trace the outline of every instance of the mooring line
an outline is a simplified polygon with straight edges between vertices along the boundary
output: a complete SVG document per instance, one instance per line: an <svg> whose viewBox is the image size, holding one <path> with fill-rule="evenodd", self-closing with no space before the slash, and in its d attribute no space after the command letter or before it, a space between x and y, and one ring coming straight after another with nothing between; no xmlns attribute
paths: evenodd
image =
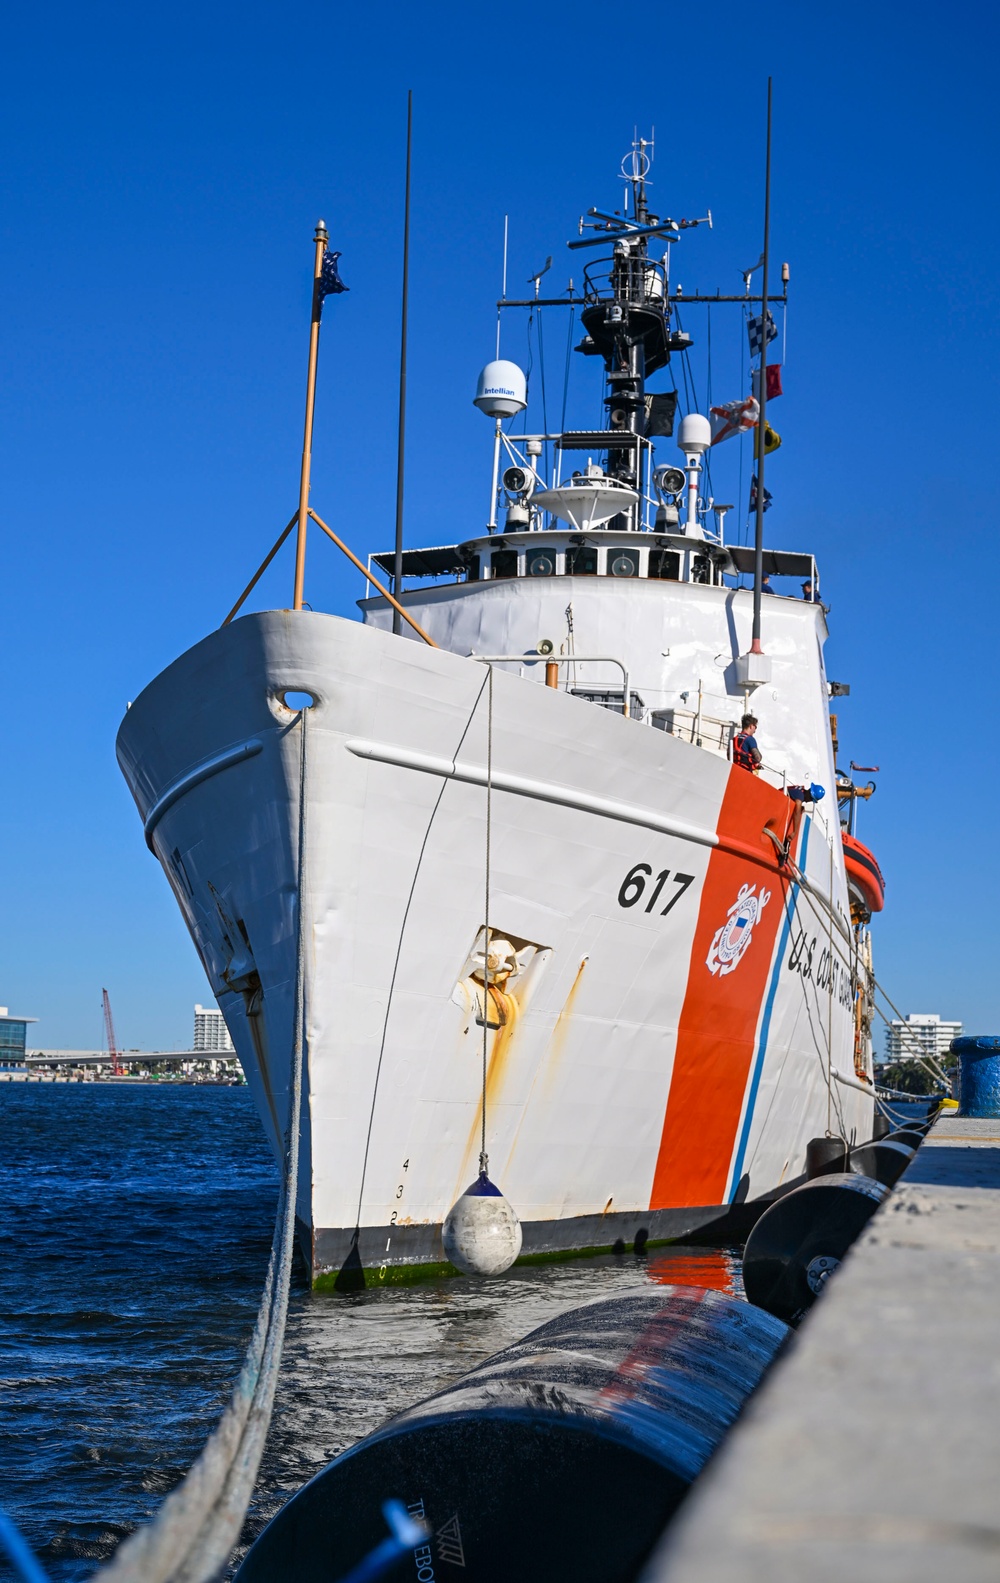
<svg viewBox="0 0 1000 1583"><path fill-rule="evenodd" d="M846 1136L846 1119L834 1093L831 1074L832 1068L829 1058L829 1039L828 1043L828 1057L825 1068L812 1018L812 1010L806 997L806 1012L815 1046L815 1052L820 1062L820 1069L828 1095L828 1132L832 1134L832 1128L830 1120L830 1105L837 1111L837 1116L842 1130L840 1136ZM786 863L796 884L783 892L782 900L790 930L794 919L798 920L799 896L804 895L810 899L801 883L803 877L801 869L790 857Z"/></svg>
<svg viewBox="0 0 1000 1583"><path fill-rule="evenodd" d="M386 1046L388 1026L406 929L425 852L448 781L443 780L435 799L420 847L402 919L385 1008L379 1053L376 1069L363 1160L353 1244L356 1250L359 1237L363 1199L378 1090ZM457 757L470 730L489 677L484 677L457 745L453 757Z"/></svg>
<svg viewBox="0 0 1000 1583"><path fill-rule="evenodd" d="M255 1484L272 1413L287 1315L295 1226L303 1068L306 1051L304 964L306 931L304 886L306 847L307 775L307 710L300 711L301 734L298 848L298 909L293 1043L290 1066L289 1112L285 1143L285 1166L267 1275L254 1329L229 1406L181 1484L165 1499L154 1519L123 1542L108 1563L91 1576L102 1583L217 1583L239 1537Z"/></svg>
<svg viewBox="0 0 1000 1583"><path fill-rule="evenodd" d="M488 1174L488 1159L486 1142L487 1128L488 1035L489 1027L490 977L490 947L491 939L490 916L491 852L493 730L493 664L488 666L487 759L485 834L484 933L484 989L483 1012L481 1135L479 1166L480 1176Z"/></svg>
<svg viewBox="0 0 1000 1583"><path fill-rule="evenodd" d="M871 1000L871 1007L874 1014L881 1018L887 1027L891 1026L891 1022L877 1002L875 995L881 995L901 1022L905 1019L872 969L869 974L875 992ZM849 961L832 941L831 935L831 955L837 957L848 970L853 980L855 975L860 973L857 963L860 954L855 943L851 940L853 960ZM804 886L802 892L822 927L823 920L812 896ZM929 1067L925 1068L937 1083L943 1079ZM797 873L794 863L790 862L789 866ZM920 1065L926 1065L921 1058L917 1058Z"/></svg>

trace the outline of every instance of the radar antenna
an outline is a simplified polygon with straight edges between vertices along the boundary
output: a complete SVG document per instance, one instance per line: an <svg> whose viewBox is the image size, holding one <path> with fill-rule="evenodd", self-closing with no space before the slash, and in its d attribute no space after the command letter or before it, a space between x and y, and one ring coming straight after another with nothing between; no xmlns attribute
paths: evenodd
<svg viewBox="0 0 1000 1583"><path fill-rule="evenodd" d="M635 129L631 151L623 157L620 168L621 174L629 185L625 192L625 214L628 215L629 186L632 193L634 219L641 225L647 220L646 179L651 168L655 147L655 129L651 129L650 139L640 137Z"/></svg>

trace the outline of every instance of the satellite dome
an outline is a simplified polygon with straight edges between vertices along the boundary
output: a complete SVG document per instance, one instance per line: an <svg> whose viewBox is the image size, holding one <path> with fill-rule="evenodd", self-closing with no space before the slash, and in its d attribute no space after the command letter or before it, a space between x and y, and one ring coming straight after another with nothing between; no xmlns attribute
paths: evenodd
<svg viewBox="0 0 1000 1583"><path fill-rule="evenodd" d="M474 404L486 415L497 418L511 417L525 410L527 405L526 376L517 364L504 360L496 360L486 365L479 376Z"/></svg>
<svg viewBox="0 0 1000 1583"><path fill-rule="evenodd" d="M690 413L683 417L680 424L678 443L679 449L686 454L701 454L710 447L712 438L710 421L699 413Z"/></svg>

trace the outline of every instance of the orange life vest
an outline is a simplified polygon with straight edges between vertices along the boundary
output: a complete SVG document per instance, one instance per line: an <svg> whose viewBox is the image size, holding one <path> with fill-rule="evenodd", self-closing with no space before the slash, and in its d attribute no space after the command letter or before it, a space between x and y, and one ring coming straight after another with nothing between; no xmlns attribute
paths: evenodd
<svg viewBox="0 0 1000 1583"><path fill-rule="evenodd" d="M753 750L744 744L753 740L751 733L741 731L736 736L733 742L733 763L753 773L758 767L753 755Z"/></svg>

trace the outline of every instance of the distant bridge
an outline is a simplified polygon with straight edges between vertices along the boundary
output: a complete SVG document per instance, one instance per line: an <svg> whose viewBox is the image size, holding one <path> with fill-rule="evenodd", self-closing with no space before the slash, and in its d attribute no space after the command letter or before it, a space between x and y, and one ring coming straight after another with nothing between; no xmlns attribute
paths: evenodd
<svg viewBox="0 0 1000 1583"><path fill-rule="evenodd" d="M237 1057L233 1051L206 1051L202 1050L166 1051L127 1050L118 1052L117 1058L119 1065L222 1061L236 1063ZM113 1059L106 1050L48 1050L32 1049L25 1052L25 1063L28 1067L60 1065L76 1066L95 1065L113 1065Z"/></svg>

